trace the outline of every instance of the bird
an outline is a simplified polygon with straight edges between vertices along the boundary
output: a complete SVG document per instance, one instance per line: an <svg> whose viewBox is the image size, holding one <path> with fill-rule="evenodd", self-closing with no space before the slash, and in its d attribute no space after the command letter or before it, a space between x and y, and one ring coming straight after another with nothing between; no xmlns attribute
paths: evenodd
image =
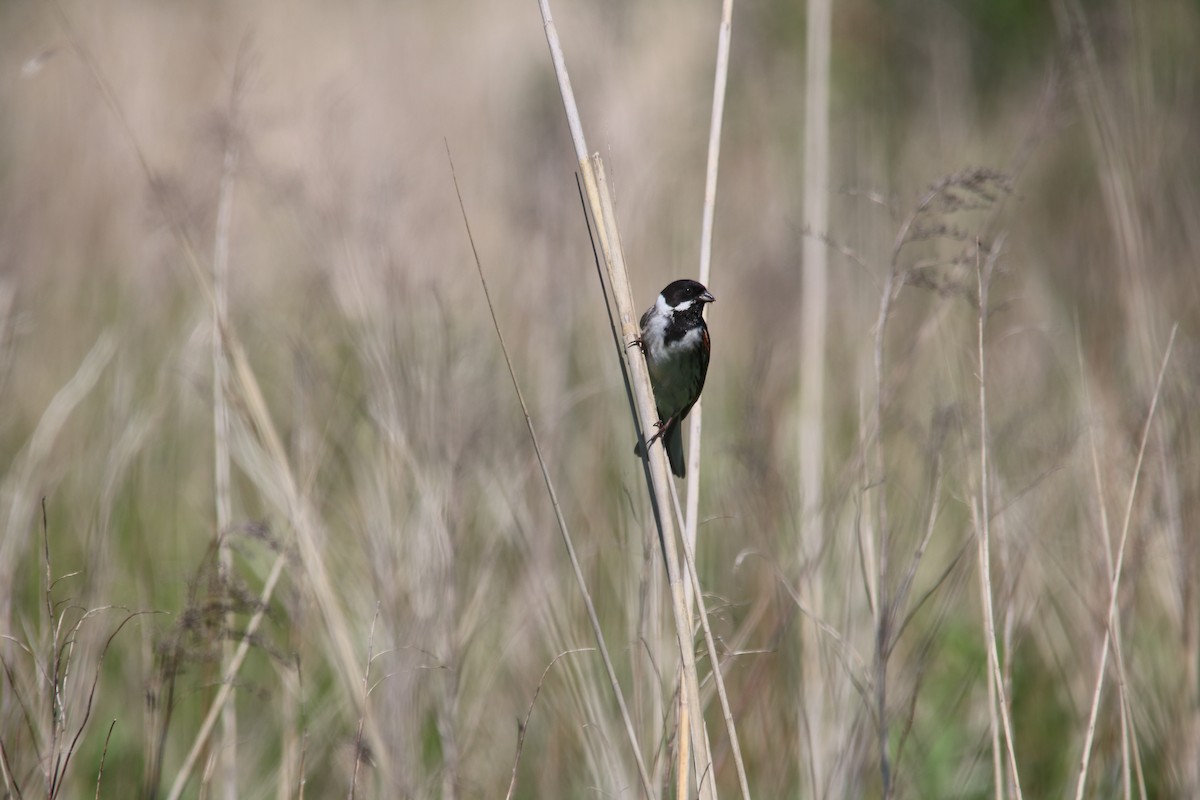
<svg viewBox="0 0 1200 800"><path fill-rule="evenodd" d="M658 431L647 443L647 448L661 437L667 452L672 471L676 477L683 478L686 474L680 426L701 394L710 360L711 343L707 325L703 317L704 306L715 301L715 297L699 282L687 278L671 282L663 289L652 306L643 314L640 321L641 335L639 342L645 354L659 418ZM635 448L635 453L640 456L644 453L640 442Z"/></svg>

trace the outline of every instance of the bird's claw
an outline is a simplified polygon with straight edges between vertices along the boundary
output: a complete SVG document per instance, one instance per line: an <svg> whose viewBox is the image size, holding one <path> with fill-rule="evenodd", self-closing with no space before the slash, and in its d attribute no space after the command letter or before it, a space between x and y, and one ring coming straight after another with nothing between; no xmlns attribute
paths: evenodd
<svg viewBox="0 0 1200 800"><path fill-rule="evenodd" d="M663 436L667 428L671 421L671 418L665 421L659 420L654 423L657 431L647 442L647 448Z"/></svg>

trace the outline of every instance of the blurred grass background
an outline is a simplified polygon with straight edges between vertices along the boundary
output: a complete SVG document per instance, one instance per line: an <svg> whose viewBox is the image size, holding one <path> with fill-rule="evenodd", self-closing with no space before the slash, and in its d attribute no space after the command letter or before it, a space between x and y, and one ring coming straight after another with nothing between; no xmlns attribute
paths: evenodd
<svg viewBox="0 0 1200 800"><path fill-rule="evenodd" d="M635 772L595 652L558 654L593 644L478 285L444 154L448 140L505 335L577 542L649 761L669 771L673 635L663 627L662 571L575 186L571 149L535 3L316 2L51 4L18 0L0 5L0 687L4 796L93 796L115 797L166 796L220 683L223 643L242 639L275 558L286 565L237 682L237 784L243 797L325 797L348 793L376 797L501 797L510 780L519 727L540 684L517 773L515 797L637 796ZM763 0L737 4L714 247L713 360L707 383L699 561L756 797L877 797L881 785L872 671L876 634L862 542L886 550L885 595L897 592L936 509L887 667L886 738L897 797L996 797L971 504L979 482L978 297L971 241L1006 235L986 308L994 595L1017 763L1027 798L1074 794L1107 613L1111 571L1157 371L1173 324L1179 323L1133 504L1119 603L1121 672L1110 658L1085 796L1200 797L1199 441L1194 410L1200 382L1200 166L1195 143L1200 117L1200 8L1188 1L848 0L834 4L829 326L823 546L803 553L796 449L804 52L803 3ZM589 137L608 162L636 293L647 304L669 279L695 273L718 3L557 1L553 6ZM285 450L283 463L266 455L251 398L232 386L233 524L218 533L214 510L212 312L188 265L213 263L222 166L231 147L239 153L229 235L229 335L241 345ZM883 426L873 427L875 317L897 230L927 186L972 164L1009 175L999 208L941 207L899 259L907 279L887 328ZM731 796L736 782L718 715L709 707L718 787ZM184 796L217 794L216 737ZM828 623L816 653L801 653L801 603ZM323 586L295 543L307 535L329 579ZM886 476L873 473L870 444L886 442ZM217 533L234 552L229 574L217 569ZM812 655L822 682L804 686L799 662ZM873 513L883 485L890 515L882 532ZM365 702L361 683L369 649L375 654Z"/></svg>

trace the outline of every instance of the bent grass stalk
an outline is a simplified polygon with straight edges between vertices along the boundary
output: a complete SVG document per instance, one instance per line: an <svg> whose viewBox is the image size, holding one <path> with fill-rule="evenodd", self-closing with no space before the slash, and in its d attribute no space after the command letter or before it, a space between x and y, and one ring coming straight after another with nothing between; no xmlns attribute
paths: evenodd
<svg viewBox="0 0 1200 800"><path fill-rule="evenodd" d="M579 648L562 652L556 655L546 667L535 689L526 714L523 720L519 724L517 745L513 763L510 782L506 795L505 800L511 800L516 787L518 769L523 749L525 738L535 705L542 688L551 670L559 660L569 655L586 652L592 652L595 648Z"/></svg>
<svg viewBox="0 0 1200 800"><path fill-rule="evenodd" d="M649 777L629 712L606 645L595 607L585 581L571 536L538 441L535 429L496 317L490 294L470 227L447 143L447 156L456 193L477 270L494 327L510 377L512 381L555 515L556 521L576 579L613 693L616 699L635 760L645 798L653 797Z"/></svg>
<svg viewBox="0 0 1200 800"><path fill-rule="evenodd" d="M1133 474L1128 492L1120 538L1110 580L1109 602L1105 618L1105 630L1080 763L1075 797L1079 800L1084 796L1088 768L1109 652L1114 630L1117 626L1117 607L1121 578L1136 494L1139 484L1146 447L1162 388L1164 378L1174 344L1178 327L1177 322L1173 327L1160 365L1150 406L1143 428ZM1119 646L1114 648L1119 659Z"/></svg>

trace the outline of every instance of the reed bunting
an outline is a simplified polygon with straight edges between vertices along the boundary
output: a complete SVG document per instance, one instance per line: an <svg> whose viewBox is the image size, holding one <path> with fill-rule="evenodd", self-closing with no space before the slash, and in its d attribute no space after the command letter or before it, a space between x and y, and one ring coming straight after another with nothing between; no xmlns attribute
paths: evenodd
<svg viewBox="0 0 1200 800"><path fill-rule="evenodd" d="M708 329L703 316L704 305L715 301L713 295L701 284L693 280L681 279L671 283L662 290L655 303L641 318L641 344L645 353L659 417L658 432L648 440L647 447L662 437L674 475L681 478L686 474L680 425L701 394L709 364L711 348ZM643 452L640 442L634 450L640 457Z"/></svg>

